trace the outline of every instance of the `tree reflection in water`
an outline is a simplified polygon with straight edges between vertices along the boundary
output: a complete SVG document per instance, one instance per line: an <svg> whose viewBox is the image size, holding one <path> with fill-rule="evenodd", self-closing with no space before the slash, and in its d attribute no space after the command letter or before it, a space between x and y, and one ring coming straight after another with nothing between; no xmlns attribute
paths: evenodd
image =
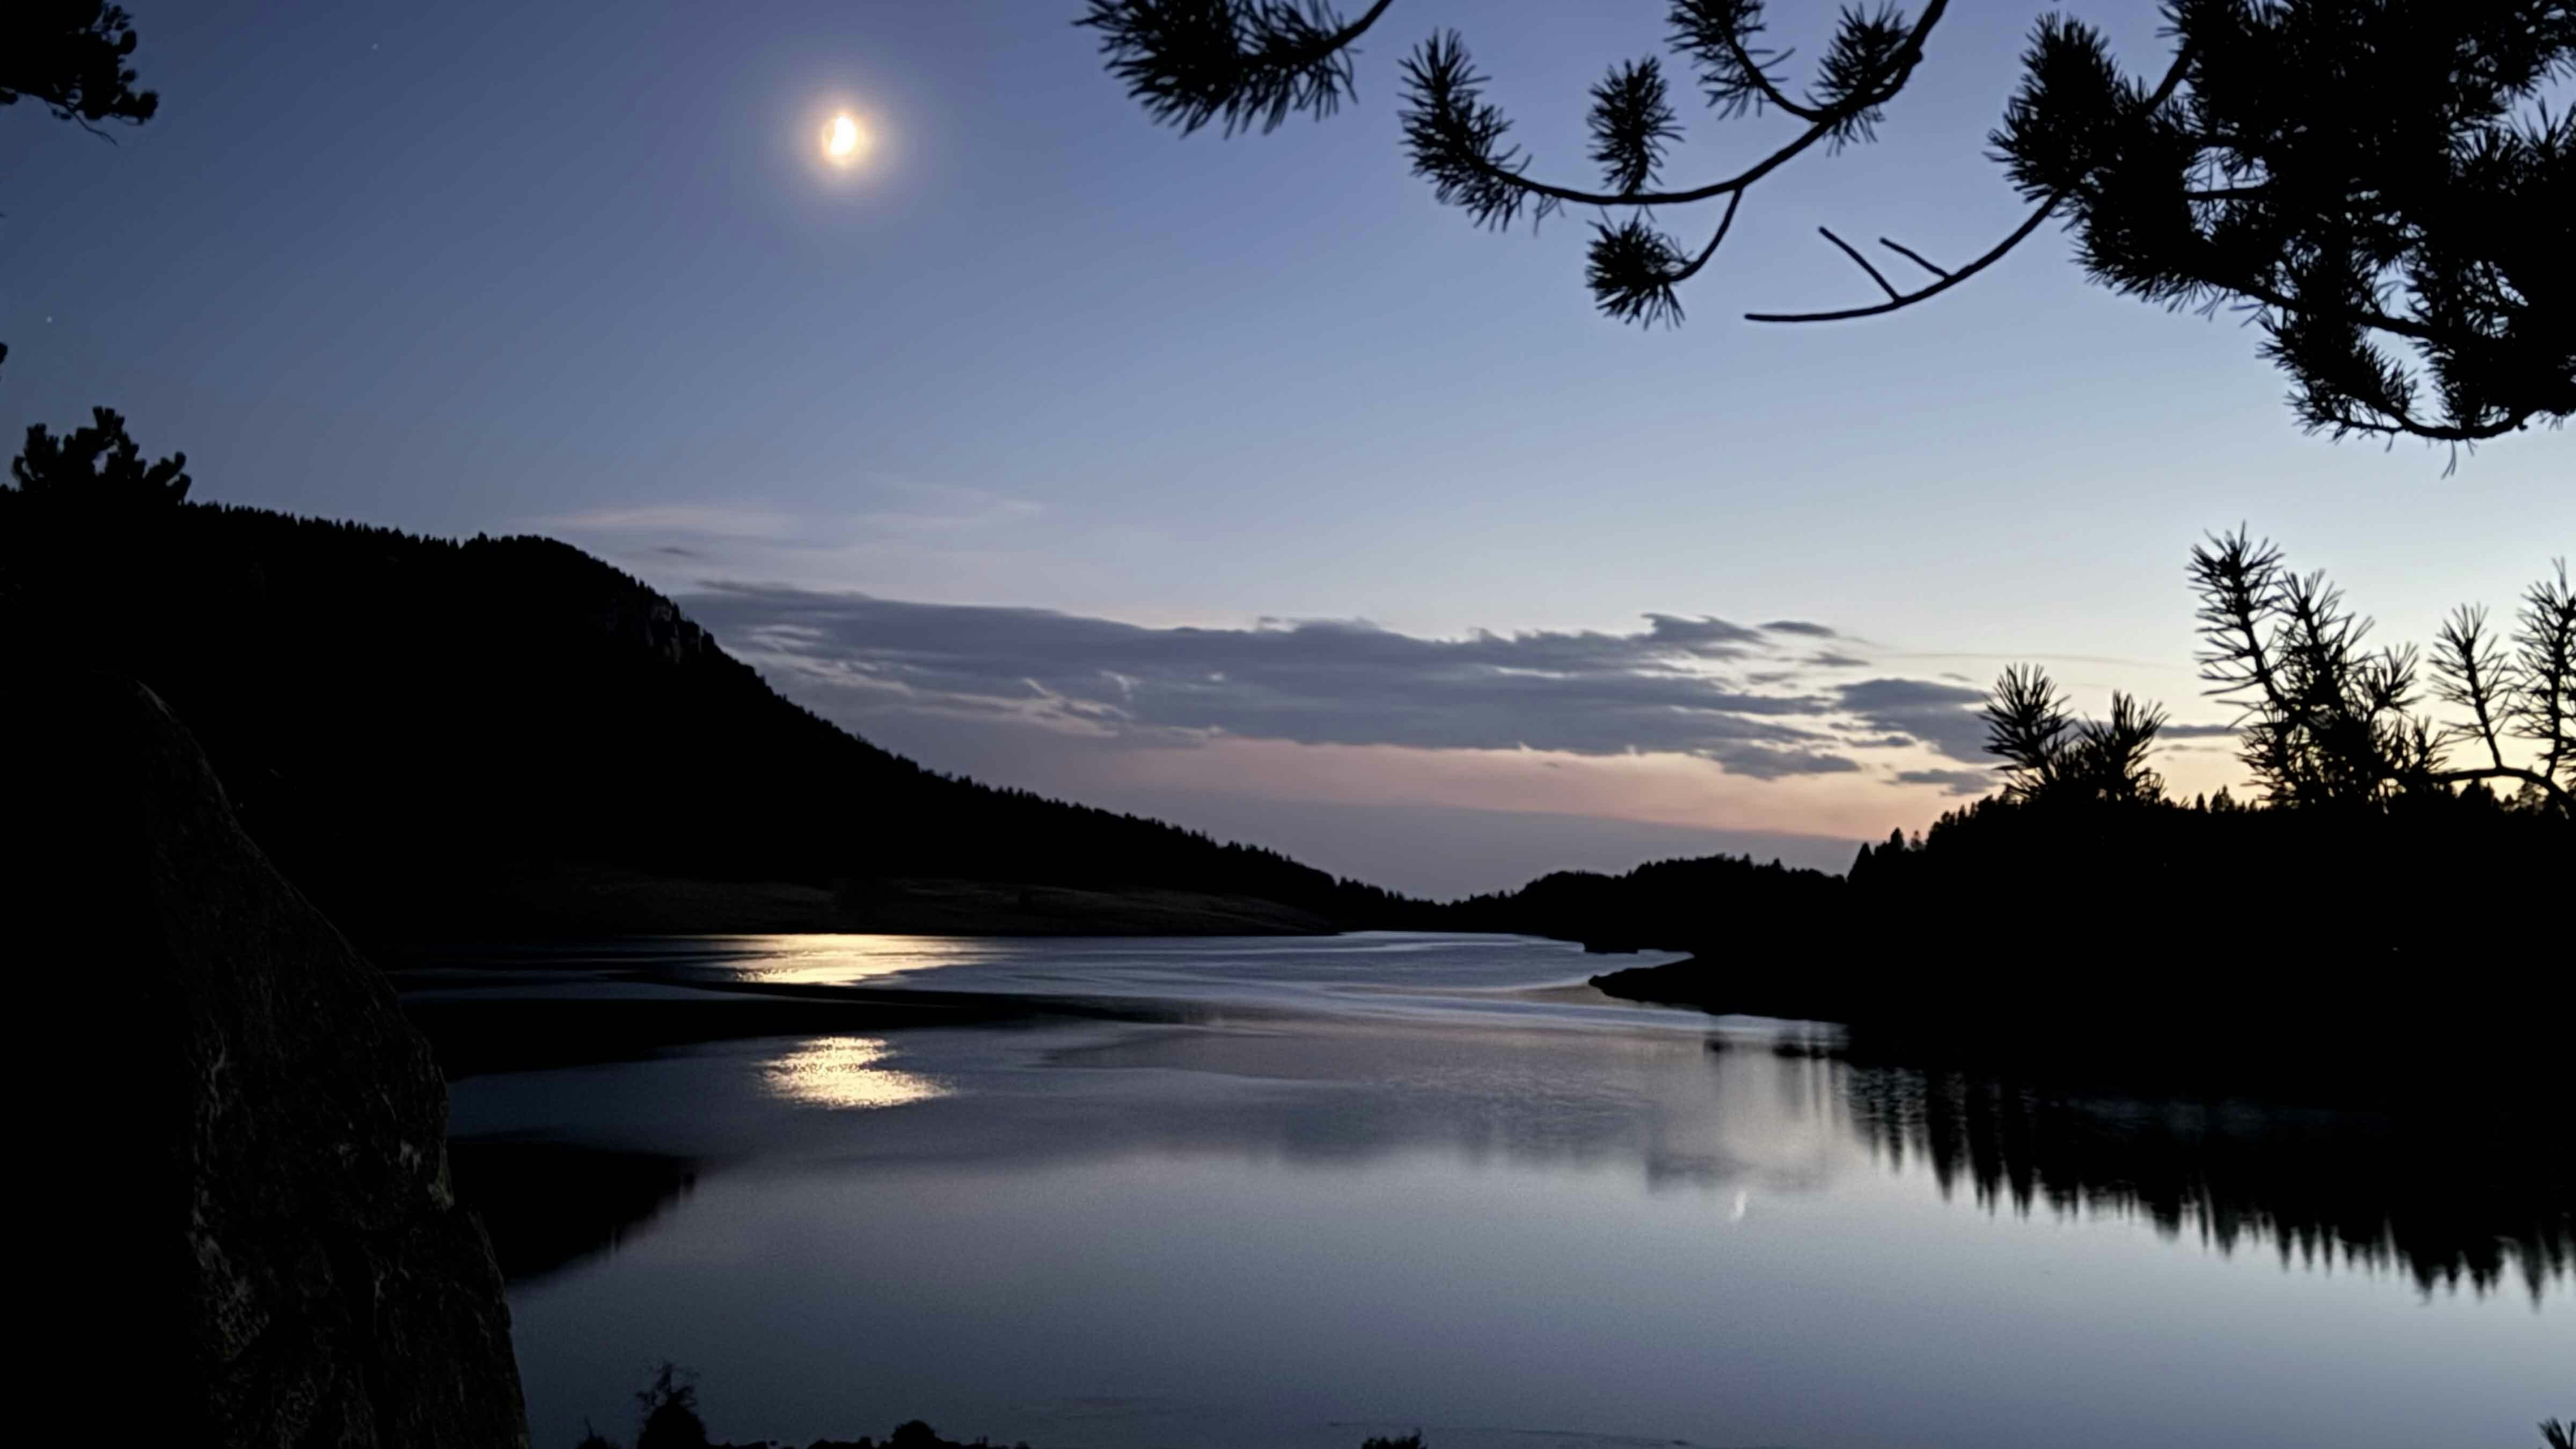
<svg viewBox="0 0 2576 1449"><path fill-rule="evenodd" d="M2576 1268L2576 1166L2534 1102L2458 1097L2357 1111L2291 1107L2235 1096L2120 1092L2089 1082L2077 1090L2043 1075L1974 1067L1857 1064L1841 1067L1855 1127L1874 1154L1893 1167L1925 1162L1946 1197L1964 1191L1989 1212L2113 1215L2146 1220L2169 1239L2189 1233L2223 1254L2267 1244L2286 1265L2404 1271L2425 1293L2467 1285L2480 1295L2518 1278L2534 1297Z"/></svg>

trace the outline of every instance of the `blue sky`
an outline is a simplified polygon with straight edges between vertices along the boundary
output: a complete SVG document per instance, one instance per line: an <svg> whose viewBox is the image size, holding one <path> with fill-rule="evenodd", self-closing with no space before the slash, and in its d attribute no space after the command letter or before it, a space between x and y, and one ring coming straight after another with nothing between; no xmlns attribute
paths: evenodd
<svg viewBox="0 0 2576 1449"><path fill-rule="evenodd" d="M2126 686L2203 723L2227 716L2195 695L2183 557L2203 531L2245 521L2336 576L2393 637L2423 638L2453 602L2508 600L2576 540L2576 444L2554 432L2489 445L2445 479L2443 454L2302 437L2237 320L2173 316L2085 286L2053 232L1940 303L1864 324L1764 329L1742 310L1866 301L1869 285L1813 233L1895 237L1941 260L1973 256L2020 214L1983 150L2035 7L1960 7L1874 145L1802 162L1756 192L1677 330L1642 333L1596 317L1582 288L1580 218L1504 238L1473 231L1405 172L1396 137L1394 62L1435 26L1458 25L1545 170L1582 176L1581 93L1609 63L1656 47L1662 6L1399 1L1358 62L1361 103L1331 121L1233 141L1153 129L1100 70L1073 3L256 4L136 3L139 66L164 109L112 148L21 107L0 116L0 424L65 423L112 403L151 450L186 449L200 496L451 534L535 530L570 538L684 597L787 689L927 762L1261 838L1427 890L1482 888L1546 863L1610 865L1690 847L1751 848L1839 864L1853 838L1927 820L1954 797L1901 779L1967 767L1926 741L1869 747L1843 690L1877 680L1984 681L2008 658L2049 657L2086 707ZM1824 701L1801 725L1856 769L1753 774L1652 731L1589 754L1546 732L1502 749L1490 723L1317 731L1093 701L1086 720L997 670L1036 639L1111 639L1030 613L1155 632L1188 626L1276 654L1261 621L1358 621L1410 642L1651 631L1647 616L1824 625L1863 666L1816 665L1817 648L1703 662L1716 684ZM838 609L833 618L1032 629L984 651L937 632L945 694L875 634L817 660L740 602L778 588L953 610ZM1718 172L1779 133L1696 110L1675 173ZM817 164L814 131L837 105L864 116L880 144L850 175ZM2082 5L2147 72L2164 64L2147 7ZM2186 786L2226 778L2224 742L2197 739L2165 765ZM1813 54L1827 8L1780 3L1775 33Z"/></svg>

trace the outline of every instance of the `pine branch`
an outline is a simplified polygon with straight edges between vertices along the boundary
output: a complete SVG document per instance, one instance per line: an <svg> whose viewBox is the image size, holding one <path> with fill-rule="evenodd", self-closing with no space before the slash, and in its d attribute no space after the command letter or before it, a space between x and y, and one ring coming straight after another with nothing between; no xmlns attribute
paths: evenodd
<svg viewBox="0 0 2576 1449"><path fill-rule="evenodd" d="M1356 93L1349 47L1382 16L1393 0L1378 0L1357 20L1346 24L1323 0L1309 0L1303 7L1288 0L1094 0L1076 26L1098 30L1109 68L1157 124L1173 125L1186 134L1218 121L1223 135L1274 130L1293 112L1327 118Z"/></svg>

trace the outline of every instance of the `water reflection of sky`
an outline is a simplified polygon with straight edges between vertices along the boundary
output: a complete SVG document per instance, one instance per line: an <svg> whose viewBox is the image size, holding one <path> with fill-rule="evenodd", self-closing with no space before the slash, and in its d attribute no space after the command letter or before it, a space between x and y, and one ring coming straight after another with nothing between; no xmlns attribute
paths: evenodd
<svg viewBox="0 0 2576 1449"><path fill-rule="evenodd" d="M455 1094L460 1134L540 1134L707 1163L693 1190L613 1252L513 1292L538 1445L617 1412L637 1364L668 1356L699 1368L719 1438L856 1436L920 1414L950 1432L1051 1445L1206 1444L1347 1449L1364 1434L1427 1428L1437 1449L1522 1445L1541 1429L1584 1443L2168 1447L2180 1443L2364 1449L2523 1441L2533 1419L2570 1410L2566 1196L2532 1143L2463 1131L2449 1147L2367 1124L2195 1108L2043 1103L2017 1090L1774 1053L1700 1018L1528 993L1601 964L1547 943L1291 943L966 943L926 984L1020 990L1050 976L1089 996L1167 990L1265 1011L1157 1023L1063 1020L709 1044L656 1059L470 1079ZM854 960L919 960L904 947L813 943L809 957L738 941L708 970L846 970ZM1387 962L1416 962L1386 1011Z"/></svg>

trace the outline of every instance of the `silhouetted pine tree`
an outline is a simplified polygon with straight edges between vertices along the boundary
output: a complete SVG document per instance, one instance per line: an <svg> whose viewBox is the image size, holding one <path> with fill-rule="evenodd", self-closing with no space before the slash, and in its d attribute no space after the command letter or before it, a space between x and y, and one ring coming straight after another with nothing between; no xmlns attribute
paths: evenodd
<svg viewBox="0 0 2576 1449"><path fill-rule="evenodd" d="M2291 376L2293 410L2308 429L2474 442L2576 412L2576 294L2563 260L2576 252L2576 121L2547 109L2547 88L2576 67L2576 5L2560 0L2355 5L2334 0L2169 0L2170 55L2154 82L2123 75L2097 29L2056 14L2039 21L1993 145L2032 212L1984 255L1948 268L1884 237L1880 244L1932 279L1903 289L1831 229L1820 232L1864 271L1885 299L1827 311L1747 313L1763 322L1832 321L1886 313L1927 300L1977 275L2055 216L2074 226L2086 274L2109 288L2168 306L2249 310L2267 334L2266 354ZM1434 32L1402 62L1404 140L1414 172L1479 226L1502 229L1574 206L1597 208L1586 276L1597 307L1622 322L1680 322L1679 286L1707 267L1752 188L1805 154L1868 141L1914 73L1948 4L1844 8L1802 87L1785 76L1786 51L1767 45L1765 0L1670 0L1666 57L1617 62L1591 91L1589 156L1599 181L1546 176L1518 143L1458 32ZM1158 124L1270 131L1292 114L1328 116L1355 93L1355 47L1390 11L1380 0L1349 20L1324 0L1093 0L1078 23L1098 32L1107 67ZM1775 113L1786 123L1774 150L1729 174L1667 183L1665 165L1684 134L1665 59L1686 71L1717 118ZM1663 218L1693 205L1714 210L1697 243L1664 230Z"/></svg>
<svg viewBox="0 0 2576 1449"><path fill-rule="evenodd" d="M139 42L127 11L99 0L20 0L0 15L0 107L26 98L44 106L57 118L84 125L110 119L136 124L150 119L157 110L158 94L132 88L138 74L125 64Z"/></svg>
<svg viewBox="0 0 2576 1449"><path fill-rule="evenodd" d="M2004 758L2006 798L2033 803L2130 804L2158 803L2163 799L2163 782L2147 761L2166 717L2160 707L2144 705L2122 691L2112 693L2110 717L2098 721L2071 717L2048 675L2036 666L2011 666L2000 676L1983 713L1988 727L1988 751Z"/></svg>
<svg viewBox="0 0 2576 1449"><path fill-rule="evenodd" d="M2274 545L2238 530L2195 548L2190 567L2205 651L2198 657L2211 693L2241 705L2242 760L2273 804L2307 806L2386 803L2395 795L2488 781L2515 781L2563 817L2576 817L2576 590L2563 560L2525 592L2509 651L2489 629L2484 609L2463 606L2441 627L2433 654L2434 694L2467 716L2444 724L2420 712L2419 653L2412 645L2365 649L2372 621L2353 612L2321 573L2293 574ZM2448 755L2460 743L2484 747L2486 762L2454 766ZM2534 757L2520 765L2507 760L2506 740L2528 744Z"/></svg>
<svg viewBox="0 0 2576 1449"><path fill-rule="evenodd" d="M10 462L15 487L33 500L44 504L112 511L172 506L185 500L190 484L183 452L146 464L137 443L127 435L123 418L110 408L93 408L93 424L56 436L40 423L29 427L23 452Z"/></svg>
<svg viewBox="0 0 2576 1449"><path fill-rule="evenodd" d="M98 0L14 0L0 9L0 106L15 105L22 97L44 106L54 116L101 135L94 123L109 119L139 125L157 113L157 93L132 89L138 74L125 64L138 42L126 11ZM6 361L7 347L0 344L0 361Z"/></svg>

